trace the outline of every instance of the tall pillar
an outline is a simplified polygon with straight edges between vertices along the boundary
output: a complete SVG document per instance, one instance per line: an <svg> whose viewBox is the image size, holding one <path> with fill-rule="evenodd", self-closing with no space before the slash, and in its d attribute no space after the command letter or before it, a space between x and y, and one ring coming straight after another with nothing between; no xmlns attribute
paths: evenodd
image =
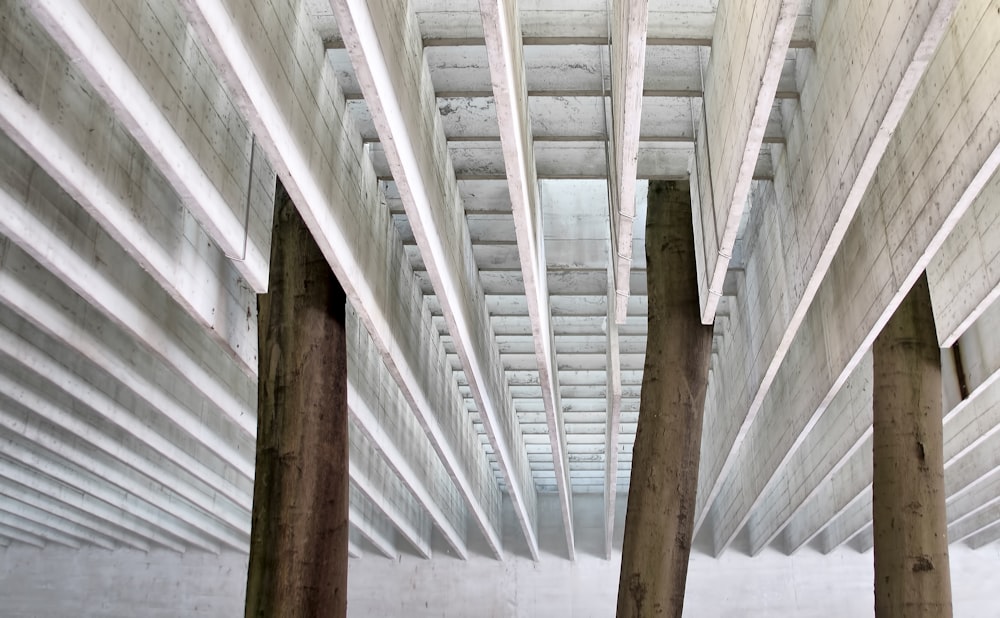
<svg viewBox="0 0 1000 618"><path fill-rule="evenodd" d="M250 553L245 616L346 616L348 549L348 427L345 316L346 296L290 199L279 185L276 197L268 294L258 296L259 341L258 433Z"/></svg>
<svg viewBox="0 0 1000 618"><path fill-rule="evenodd" d="M952 616L944 485L942 433L942 394L940 356L926 275L922 275L876 339L873 349L874 377L873 433L874 463L873 500L875 581L875 613L878 618L948 617Z"/></svg>
<svg viewBox="0 0 1000 618"><path fill-rule="evenodd" d="M681 616L692 537L704 407L712 342L712 327L701 325L689 184L685 182L651 182L649 186L646 233L648 308L648 333L638 426L635 442L624 536L618 603L618 617Z"/></svg>

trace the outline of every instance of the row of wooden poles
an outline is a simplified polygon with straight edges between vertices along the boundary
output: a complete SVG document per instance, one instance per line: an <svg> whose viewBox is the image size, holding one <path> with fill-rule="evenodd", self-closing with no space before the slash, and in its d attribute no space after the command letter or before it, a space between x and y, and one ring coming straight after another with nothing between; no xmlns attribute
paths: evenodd
<svg viewBox="0 0 1000 618"><path fill-rule="evenodd" d="M257 456L246 608L246 616L346 616L348 556L348 428L345 316L346 296L288 196L279 187L275 211L269 294L259 297L259 379ZM712 342L712 327L700 323L690 196L687 182L650 182L646 235L648 306L647 348L624 536L618 600L618 617L681 616L692 537L703 414ZM926 277L921 276L874 343L874 507L875 616L879 617L951 617L951 602L943 478L942 415L940 358Z"/></svg>

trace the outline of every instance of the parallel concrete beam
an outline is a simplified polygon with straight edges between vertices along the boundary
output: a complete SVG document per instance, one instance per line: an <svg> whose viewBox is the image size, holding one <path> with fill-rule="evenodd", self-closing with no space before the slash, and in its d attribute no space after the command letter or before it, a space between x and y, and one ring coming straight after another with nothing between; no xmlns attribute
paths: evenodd
<svg viewBox="0 0 1000 618"><path fill-rule="evenodd" d="M616 293L611 275L613 266L609 263L608 272L608 296L606 354L606 394L607 408L605 442L604 483L605 506L604 511L604 543L605 557L610 560L612 555L617 499L619 468L619 438L622 422L622 380L620 339L617 321L614 316L615 308L614 300Z"/></svg>
<svg viewBox="0 0 1000 618"><path fill-rule="evenodd" d="M431 559L431 521L423 507L419 504L374 448L363 432L358 431L356 425L352 421L350 429L350 465L349 469L352 491L357 490L364 494L372 504L392 522L396 529L415 549L419 555L427 559Z"/></svg>
<svg viewBox="0 0 1000 618"><path fill-rule="evenodd" d="M811 501L830 477L838 472L859 449L872 446L867 439L871 432L872 414L872 358L868 354L854 371L801 447L795 453L792 460L763 494L759 505L752 513L746 525L749 533L751 555L757 555L780 534L790 520Z"/></svg>
<svg viewBox="0 0 1000 618"><path fill-rule="evenodd" d="M46 440L35 427L25 425L22 421L13 430L22 436L18 441L7 441L4 447L4 455L31 469L34 476L44 475L99 500L118 507L156 529L158 534L165 535L176 547L179 540L181 547L188 546L218 554L222 549L217 540L209 540L202 532L193 530L186 522L189 517L194 521L199 519L190 508L176 503L169 511L161 508L163 500L155 498L150 502L143 498L151 498L155 491L150 487L158 484L153 481L133 482L127 473L98 463L79 451L71 451L66 444L55 447L62 457L73 456L72 463L67 464L53 458L38 445L33 449L23 445L24 438ZM244 551L248 542L241 542L238 548ZM205 518L200 517L202 525ZM127 485L127 489L118 485Z"/></svg>
<svg viewBox="0 0 1000 618"><path fill-rule="evenodd" d="M178 468L200 480L204 479L210 490L206 492L165 471L159 463L123 445L121 440L80 418L72 408L67 410L50 395L42 394L39 387L47 383L51 378L41 381L27 372L11 367L5 361L0 364L0 395L39 415L54 426L72 433L76 439L115 459L121 464L153 478L158 478L160 483L204 510L206 514L217 517L238 529L244 527L249 517L248 496L193 458L176 455L181 450L174 445L164 446L164 440L149 440L172 457ZM11 336L5 328L0 327L1 336L4 340L4 353L9 353L7 344ZM11 427L11 419L0 411L4 426ZM27 355L38 356L37 350L28 350ZM223 487L218 494L214 493L217 486ZM78 405L71 401L70 406Z"/></svg>
<svg viewBox="0 0 1000 618"><path fill-rule="evenodd" d="M649 15L648 0L612 0L610 9L611 125L610 135L611 157L609 174L611 209L611 235L613 247L613 272L615 284L615 321L620 324L626 320L633 250L633 221L635 217L636 182L638 169L639 139L645 76L646 42Z"/></svg>
<svg viewBox="0 0 1000 618"><path fill-rule="evenodd" d="M85 79L35 22L21 11L11 11L0 34L4 44L0 59L0 126L6 134L3 161L10 166L23 159L8 142L13 139L81 207L185 310L237 361L241 370L251 376L257 373L256 347L242 345L245 337L256 341L256 327L255 304L254 294L175 195L144 152L116 121L113 112L92 90ZM13 176L11 187L25 189L31 176L31 168ZM255 175L259 178L269 175L264 155L255 159ZM13 195L22 196L26 191L14 191ZM60 80L45 77L59 74ZM59 101L75 101L64 106Z"/></svg>
<svg viewBox="0 0 1000 618"><path fill-rule="evenodd" d="M961 219L941 249L928 266L927 271L934 300L935 320L941 347L951 347L974 322L1000 298L1000 215L1000 174L996 174Z"/></svg>
<svg viewBox="0 0 1000 618"><path fill-rule="evenodd" d="M725 409L747 409L746 416L726 414L720 417L710 410L706 416L706 433L717 436L703 458L705 481L699 491L699 522L707 516L706 506L718 496L722 480L733 470L739 448L759 414L824 279L874 173L935 49L939 44L956 3L919 0L854 8L844 4L830 6L818 35L817 53L800 55L799 61L808 67L799 106L793 107L786 120L787 147L778 157L772 196L754 215L766 224L759 228L749 228L746 297L748 324L730 334L739 347L724 358L721 374L735 376L727 390L732 393ZM803 203L823 205L803 213L795 207ZM758 359L744 367L743 357Z"/></svg>
<svg viewBox="0 0 1000 618"><path fill-rule="evenodd" d="M452 169L430 78L411 8L390 1L334 0L330 1L383 144L389 167L400 189L401 197L453 340L469 381L472 393L532 555L538 557L536 497L517 419L506 383L500 371L499 357L477 270L468 266L475 263L461 198Z"/></svg>
<svg viewBox="0 0 1000 618"><path fill-rule="evenodd" d="M702 320L707 325L713 323L722 291L764 135L793 33L799 6L799 0L782 0L763 3L721 2L715 22L712 51L705 76L704 111L708 120L695 146L704 150L708 165L699 178L700 199L704 269L701 284ZM754 41L767 41L765 45L750 45Z"/></svg>
<svg viewBox="0 0 1000 618"><path fill-rule="evenodd" d="M61 514L60 509L69 509L93 521L106 521L121 542L146 552L147 543L182 554L186 549L185 544L158 526L127 510L131 502L124 494L112 501L89 492L86 487L77 488L64 482L62 478L39 475L37 470L28 470L25 463L9 461L6 457L0 457L0 467L1 493L37 506L71 521L71 516ZM30 501L31 492L38 492L34 499L39 500L37 504Z"/></svg>
<svg viewBox="0 0 1000 618"><path fill-rule="evenodd" d="M152 286L139 267L117 248L109 237L78 209L44 172L34 173L34 164L8 140L0 138L0 147L5 163L0 170L0 204L6 214L0 222L0 233L17 244L41 266L8 263L5 268L25 270L21 276L35 282L48 274L35 272L47 269L77 294L130 334L152 356L157 357L172 368L251 436L256 436L256 416L252 399L252 381L245 373L235 370L219 347L205 340L200 329L190 329L185 312ZM253 341L243 340L242 348L257 347Z"/></svg>
<svg viewBox="0 0 1000 618"><path fill-rule="evenodd" d="M367 495L357 489L352 483L350 490L350 497L349 520L352 526L366 539L385 557L394 560L398 558L398 552L395 544L393 526L377 507L373 505Z"/></svg>
<svg viewBox="0 0 1000 618"><path fill-rule="evenodd" d="M152 547L150 543L138 535L122 528L115 526L106 520L77 509L35 489L12 482L2 482L0 486L0 494L12 503L16 502L24 506L46 514L61 521L66 525L72 525L82 530L90 531L121 544L148 553Z"/></svg>
<svg viewBox="0 0 1000 618"><path fill-rule="evenodd" d="M99 534L75 523L64 520L46 511L15 501L5 501L0 507L0 513L17 518L38 527L39 535L45 537L49 534L57 535L69 541L77 543L77 549L81 542L110 550L114 550L116 546L111 537Z"/></svg>
<svg viewBox="0 0 1000 618"><path fill-rule="evenodd" d="M285 4L262 0L235 2L231 0L181 0L184 12L258 139L334 271L437 452L466 501L474 520L483 532L492 551L500 557L500 492L466 414L450 372L445 370L440 339L424 306L390 214L382 201L375 174L354 127L332 68L325 61L323 44L302 13Z"/></svg>
<svg viewBox="0 0 1000 618"><path fill-rule="evenodd" d="M61 435L50 421L39 422L38 416L17 408L31 403L3 394L0 411L0 428L18 437L22 444L5 446L6 453L26 463L33 462L44 474L49 460L66 460L73 468L67 473L72 477L82 477L81 471L122 490L178 521L171 533L184 532L181 538L204 549L213 550L217 541L239 551L246 550L249 537L249 515L242 515L234 510L213 506L211 496L194 491L179 492L177 486L149 464L145 470L119 467Z"/></svg>
<svg viewBox="0 0 1000 618"><path fill-rule="evenodd" d="M528 313L532 323L538 380L546 413L552 455L553 469L570 561L576 556L574 535L572 494L563 415L554 345L542 224L542 210L534 156L518 7L514 0L481 0L480 5L505 165Z"/></svg>
<svg viewBox="0 0 1000 618"><path fill-rule="evenodd" d="M410 412L409 406L393 380L370 336L363 328L354 309L348 306L346 326L348 337L348 404L355 429L363 434L430 517L454 551L463 559L467 558L466 527L467 511L462 497L417 420Z"/></svg>
<svg viewBox="0 0 1000 618"><path fill-rule="evenodd" d="M722 506L729 500L716 501L715 510L726 508L730 514L714 531L716 551L725 548L742 528L761 495L799 447L868 350L875 337L961 217L1000 164L1000 106L991 57L997 50L1000 38L989 22L995 16L981 7L962 6L944 36L939 52L927 66L927 77L917 84L911 104L905 111L871 180L875 189L865 193L837 251L781 367L763 405L763 413L749 430L762 436L762 440L743 440L728 484L738 486L742 504L734 508ZM752 469L745 463L762 451L770 455ZM978 75L974 82L963 78L965 74ZM957 41L976 41L963 48Z"/></svg>
<svg viewBox="0 0 1000 618"><path fill-rule="evenodd" d="M5 252L4 267L0 269L0 303L18 314L41 331L87 359L112 376L151 406L179 425L193 439L217 455L245 479L253 479L254 470L250 453L240 451L240 444L232 438L241 430L220 433L219 419L205 418L183 404L160 383L133 362L125 361L129 354L121 354L119 338L98 335L87 321L86 301L71 294L60 294L60 287L49 284L45 289L36 289L39 279L44 279L45 270L27 270L36 283L28 283L23 280L24 268L20 276L11 270L11 265L24 264L14 246ZM60 308L67 306L80 309L75 319ZM0 245L9 241L0 238Z"/></svg>
<svg viewBox="0 0 1000 618"><path fill-rule="evenodd" d="M13 526L4 523L0 523L0 538L23 543L36 547L40 549L44 549L46 545L45 539L39 536Z"/></svg>
<svg viewBox="0 0 1000 618"><path fill-rule="evenodd" d="M187 26L175 15L156 16L154 6L141 3L92 2L89 10L77 0L30 0L29 5L34 15L89 80L170 181L178 195L256 292L266 292L269 252L270 204L258 199L256 205L238 186L249 186L249 165L240 169L247 175L238 183L221 162L234 156L225 145L221 152L212 152L213 145L206 136L228 129L221 120L235 115L231 101L220 97L221 109L214 109L214 94L223 92L218 83L200 84L194 67L186 66L187 58L178 57L177 51L189 47ZM132 25L141 21L140 17L157 23L151 30L162 34L144 39ZM168 58L178 58L177 65L168 68L179 71L177 84L171 83L173 75L164 75ZM181 129L189 122L200 129L180 134ZM246 204L246 216L230 207L231 202L234 206ZM240 144L248 150L245 159L249 164L249 144ZM185 100L181 93L187 93L191 100ZM204 91L214 92L211 100ZM166 3L157 3L165 11ZM213 118L220 126L211 126ZM252 220L253 232L248 231ZM171 112L179 117L168 117Z"/></svg>
<svg viewBox="0 0 1000 618"><path fill-rule="evenodd" d="M525 6L519 11L525 45L607 45L608 16L606 10L579 10L557 11ZM654 6L648 13L648 45L695 46L711 46L716 16L709 12L687 12ZM449 7L448 11L421 12L418 17L425 47L445 45L483 45L483 32L478 12L464 11L457 7ZM799 15L796 21L791 46L797 48L812 47L812 20L810 15ZM323 33L326 46L333 48L343 47L343 41L335 30ZM566 31L572 32L573 36L567 36Z"/></svg>
<svg viewBox="0 0 1000 618"><path fill-rule="evenodd" d="M20 514L13 513L0 505L0 531L9 530L15 530L51 543L74 549L79 549L83 546L79 540L52 527L37 522Z"/></svg>
<svg viewBox="0 0 1000 618"><path fill-rule="evenodd" d="M992 449L981 446L994 439L1000 429L1000 351L991 343L1000 325L1000 305L994 304L973 323L956 343L964 368L961 380L969 391L963 396L959 389L958 365L951 360L954 350L943 350L942 355L945 378L944 449L947 487L951 493L948 498L950 525L958 524L970 511L992 497L991 490L984 492L980 488L991 466L982 467L980 452L990 453ZM822 533L824 547L836 548L855 537L870 524L871 489L871 451L870 428L864 415L857 419L866 430L845 457L839 461L828 477L815 486L808 496L780 527L786 528L786 542L794 549ZM955 488L955 466L966 467L977 463L980 471ZM969 500L961 488L967 486L976 491L976 497ZM832 507L833 503L855 505L846 510ZM788 469L782 475L794 475L794 470ZM829 522L828 530L822 529Z"/></svg>

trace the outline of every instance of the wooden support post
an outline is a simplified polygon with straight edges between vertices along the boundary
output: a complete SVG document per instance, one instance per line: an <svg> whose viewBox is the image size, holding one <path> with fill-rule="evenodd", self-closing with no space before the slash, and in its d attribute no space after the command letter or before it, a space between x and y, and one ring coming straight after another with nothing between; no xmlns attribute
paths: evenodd
<svg viewBox="0 0 1000 618"><path fill-rule="evenodd" d="M268 294L259 296L259 337L258 438L246 607L246 616L346 616L349 526L348 521L348 429L346 340L344 327L346 296L286 192L279 186L276 198Z"/></svg>
<svg viewBox="0 0 1000 618"><path fill-rule="evenodd" d="M648 338L624 538L618 602L618 617L681 616L692 537L704 407L712 342L712 327L701 324L689 185L685 182L650 182L646 230L647 282L649 299Z"/></svg>
<svg viewBox="0 0 1000 618"><path fill-rule="evenodd" d="M940 356L927 280L926 273L920 277L875 341L873 349L873 432L874 466L873 497L875 593L875 613L878 618L950 617L952 613L944 487L942 432L942 394Z"/></svg>

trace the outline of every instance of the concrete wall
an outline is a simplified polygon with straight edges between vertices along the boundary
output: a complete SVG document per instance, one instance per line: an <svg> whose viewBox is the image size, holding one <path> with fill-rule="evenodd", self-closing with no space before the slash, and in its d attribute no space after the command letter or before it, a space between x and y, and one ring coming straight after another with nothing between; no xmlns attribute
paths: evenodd
<svg viewBox="0 0 1000 618"><path fill-rule="evenodd" d="M232 551L218 556L204 553L141 552L132 550L37 548L20 545L0 549L0 614L6 617L119 616L125 617L242 616L246 556ZM501 617L518 616L583 617L613 616L620 554L611 562L581 552L576 563L546 555L539 564L522 557L510 557L503 563L478 555L465 562L438 556L433 562L407 555L393 561L367 554L361 559L352 561L349 579L349 615L353 618L375 617L464 616ZM699 618L796 616L815 617L873 616L872 556L845 549L826 556L808 549L790 558L770 550L753 560L738 552L729 552L720 560L697 553L692 559L685 615ZM962 545L951 547L952 573L956 618L987 618L1000 616L1000 591L997 587L1000 545L973 551Z"/></svg>

